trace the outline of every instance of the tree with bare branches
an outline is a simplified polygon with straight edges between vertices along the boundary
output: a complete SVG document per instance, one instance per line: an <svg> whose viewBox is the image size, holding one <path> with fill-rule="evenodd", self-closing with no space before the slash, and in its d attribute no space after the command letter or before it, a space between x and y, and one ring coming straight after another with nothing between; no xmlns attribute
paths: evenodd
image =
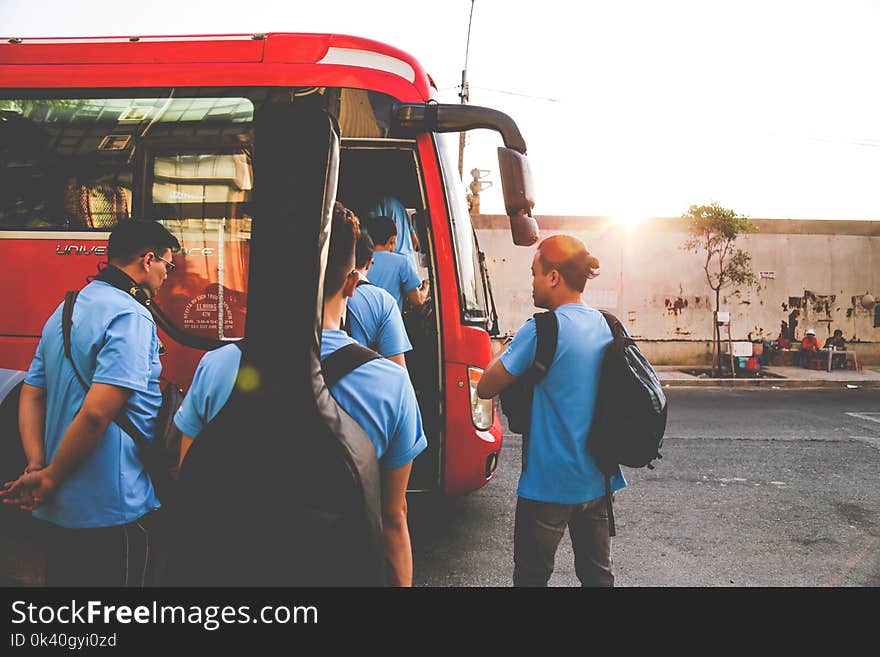
<svg viewBox="0 0 880 657"><path fill-rule="evenodd" d="M719 311L721 290L731 285L743 285L752 286L757 283L757 278L751 268L751 255L736 247L735 243L740 235L757 232L758 228L746 217L715 203L708 205L692 205L682 217L688 222L690 236L682 246L683 249L704 255L704 269L708 284L715 294L715 305L713 313L713 335L712 376L717 377L720 370L720 331L717 320Z"/></svg>

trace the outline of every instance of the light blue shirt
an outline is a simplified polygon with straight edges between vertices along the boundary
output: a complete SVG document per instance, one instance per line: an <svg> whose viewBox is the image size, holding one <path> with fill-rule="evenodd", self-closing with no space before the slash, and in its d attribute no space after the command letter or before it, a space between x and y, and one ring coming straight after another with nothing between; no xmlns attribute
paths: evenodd
<svg viewBox="0 0 880 657"><path fill-rule="evenodd" d="M548 373L535 387L524 469L519 480L518 495L526 499L563 504L577 504L605 496L604 477L587 449L586 442L593 416L604 349L612 342L612 334L600 312L581 304L565 304L555 310L559 326L557 349ZM522 376L534 361L536 346L535 320L531 317L517 332L501 359L503 366L514 376ZM612 492L625 487L626 483L619 469L611 478Z"/></svg>
<svg viewBox="0 0 880 657"><path fill-rule="evenodd" d="M92 281L80 292L74 307L70 349L78 371L86 382L110 384L132 391L123 409L138 429L149 439L153 438L157 413L161 403L159 346L155 324L149 311L124 292L102 281ZM160 505L133 441L115 422L111 422L94 450L60 486L47 503L34 511L34 516L64 527L77 528L115 526L132 522ZM52 461L65 433L84 402L85 393L64 353L61 319L63 304L47 320L25 381L28 385L46 389L46 421L44 439L47 464Z"/></svg>
<svg viewBox="0 0 880 657"><path fill-rule="evenodd" d="M360 425L372 442L382 469L389 470L408 464L428 446L414 391L406 370L385 359L376 359L365 364L340 379L329 391L343 409ZM241 351L234 345L228 345L219 349L206 353L199 364L191 387L174 419L176 426L186 435L195 439L223 407L232 392L240 363ZM322 334L321 353L322 359L342 347L355 341L341 330L324 330Z"/></svg>
<svg viewBox="0 0 880 657"><path fill-rule="evenodd" d="M373 264L369 271L370 281L375 285L385 290L393 297L397 304L398 310L402 310L406 295L420 286L422 282L414 264L409 257L395 252L381 251L375 251L373 255Z"/></svg>
<svg viewBox="0 0 880 657"><path fill-rule="evenodd" d="M357 287L354 294L347 303L349 330L352 338L362 345L372 349L384 357L394 356L411 350L412 346L407 335L400 311L395 300L386 290L371 284L362 284Z"/></svg>
<svg viewBox="0 0 880 657"><path fill-rule="evenodd" d="M411 220L402 203L395 197L386 195L382 197L373 205L366 210L366 217L373 218L380 216L386 216L394 220L397 227L397 240L395 252L403 254L414 261L415 253L411 235L414 231Z"/></svg>

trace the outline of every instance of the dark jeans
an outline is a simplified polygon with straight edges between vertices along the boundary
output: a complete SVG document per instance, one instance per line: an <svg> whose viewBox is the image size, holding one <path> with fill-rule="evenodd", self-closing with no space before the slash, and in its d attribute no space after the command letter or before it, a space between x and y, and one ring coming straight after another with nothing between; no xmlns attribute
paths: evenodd
<svg viewBox="0 0 880 657"><path fill-rule="evenodd" d="M157 555L153 514L148 514L135 521L122 526L95 528L65 528L51 525L46 532L47 548L46 585L56 587L66 586L75 587L141 587L151 583L153 559Z"/></svg>
<svg viewBox="0 0 880 657"><path fill-rule="evenodd" d="M514 538L514 567L513 582L514 586L546 587L554 568L556 550L567 526L569 530L575 557L575 569L582 586L595 586L610 587L614 586L613 563L611 556L611 538L608 531L608 518L604 497L581 504L557 504L534 501L519 497L516 508Z"/></svg>

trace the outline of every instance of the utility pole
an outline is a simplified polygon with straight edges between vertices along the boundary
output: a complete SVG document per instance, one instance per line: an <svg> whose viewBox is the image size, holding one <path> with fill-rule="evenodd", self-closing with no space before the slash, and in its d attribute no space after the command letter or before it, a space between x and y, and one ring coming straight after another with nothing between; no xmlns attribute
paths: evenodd
<svg viewBox="0 0 880 657"><path fill-rule="evenodd" d="M469 50L469 45L472 19L475 0L471 0L471 7L468 27L465 62L462 72L462 79L460 93L461 104L467 104L469 97L469 92L467 78L467 66ZM459 143L459 156L458 167L460 178L463 183L463 167L465 140L466 133L461 131Z"/></svg>

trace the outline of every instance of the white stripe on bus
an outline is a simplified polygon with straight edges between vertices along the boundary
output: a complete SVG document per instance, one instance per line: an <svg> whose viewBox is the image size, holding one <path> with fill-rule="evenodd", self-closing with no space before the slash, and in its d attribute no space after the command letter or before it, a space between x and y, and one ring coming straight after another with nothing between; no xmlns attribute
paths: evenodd
<svg viewBox="0 0 880 657"><path fill-rule="evenodd" d="M99 37L85 38L55 38L21 37L20 44L55 44L118 43L141 42L182 42L205 41L250 41L254 39L254 35L235 35L231 36L177 36L143 37L134 36L130 37L109 37L103 38ZM0 40L8 42L12 39L20 39L16 37L0 37Z"/></svg>
<svg viewBox="0 0 880 657"><path fill-rule="evenodd" d="M405 79L411 83L415 82L415 71L409 64L397 58L374 52L356 49L330 47L326 55L316 63L321 64L331 64L364 67L389 72Z"/></svg>

